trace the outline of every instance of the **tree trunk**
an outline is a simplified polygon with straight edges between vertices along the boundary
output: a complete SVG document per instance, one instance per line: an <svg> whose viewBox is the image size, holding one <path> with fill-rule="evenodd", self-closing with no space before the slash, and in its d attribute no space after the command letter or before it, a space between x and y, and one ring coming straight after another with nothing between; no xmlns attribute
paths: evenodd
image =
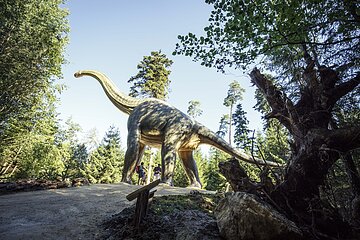
<svg viewBox="0 0 360 240"><path fill-rule="evenodd" d="M307 66L304 71L303 78L305 85L296 104L281 91L256 68L251 72L250 76L252 81L264 95L272 110L266 117L278 119L289 131L293 139L292 148L292 155L287 164L284 181L278 185L271 195L272 200L276 202L277 206L291 218L299 223L305 223L313 229L331 236L345 236L348 232L347 225L342 220L336 210L330 208L322 203L320 196L319 187L323 184L330 169L337 160L341 157L341 153L360 147L360 126L344 129L329 129L333 106L339 99L357 86L360 82L360 75L346 82L336 85L339 79L335 71L325 67L314 69L314 62L307 58Z"/></svg>
<svg viewBox="0 0 360 240"><path fill-rule="evenodd" d="M353 195L354 195L352 201L352 219L351 219L354 225L360 225L360 179L358 171L354 162L352 156L349 152L343 159L345 166L346 172L349 179L349 183L350 183Z"/></svg>
<svg viewBox="0 0 360 240"><path fill-rule="evenodd" d="M231 104L230 107L229 122L229 144L232 145L232 112L233 104Z"/></svg>
<svg viewBox="0 0 360 240"><path fill-rule="evenodd" d="M152 167L153 163L154 154L151 148L149 146L150 154L150 158L147 174L147 178L146 185L150 183L151 181L152 170L153 166Z"/></svg>

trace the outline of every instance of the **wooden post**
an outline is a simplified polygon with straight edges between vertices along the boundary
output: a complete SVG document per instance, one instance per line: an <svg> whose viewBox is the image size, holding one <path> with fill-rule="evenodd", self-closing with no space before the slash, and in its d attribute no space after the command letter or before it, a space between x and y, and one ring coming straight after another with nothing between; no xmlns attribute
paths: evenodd
<svg viewBox="0 0 360 240"><path fill-rule="evenodd" d="M147 177L146 184L149 184L151 180L152 175L153 161L153 152L151 148L149 148L150 152L150 159L147 173Z"/></svg>
<svg viewBox="0 0 360 240"><path fill-rule="evenodd" d="M135 213L134 220L134 226L138 229L140 226L141 222L146 215L147 213L148 207L148 203L149 199L153 197L156 190L150 192L151 189L155 187L160 183L160 179L159 179L155 181L141 188L140 188L126 196L127 200L131 201L137 198Z"/></svg>
<svg viewBox="0 0 360 240"><path fill-rule="evenodd" d="M135 227L138 228L140 227L140 224L142 220L146 215L147 207L148 202L149 190L145 190L139 194L137 198L135 213L134 222Z"/></svg>

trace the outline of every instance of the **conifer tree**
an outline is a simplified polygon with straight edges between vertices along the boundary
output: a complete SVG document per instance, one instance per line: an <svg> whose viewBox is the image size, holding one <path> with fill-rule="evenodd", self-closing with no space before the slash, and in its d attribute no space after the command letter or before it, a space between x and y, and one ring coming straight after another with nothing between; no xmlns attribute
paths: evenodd
<svg viewBox="0 0 360 240"><path fill-rule="evenodd" d="M219 190L224 191L226 187L226 184L227 180L220 174L218 166L220 162L224 161L228 158L228 154L225 153L217 149L211 147L210 152L209 161L205 170L204 175L204 181L205 189L214 191Z"/></svg>
<svg viewBox="0 0 360 240"><path fill-rule="evenodd" d="M143 60L136 66L139 72L128 80L129 83L133 83L133 85L130 89L130 95L134 97L152 97L164 100L167 98L169 91L169 86L170 82L169 76L171 72L168 68L172 65L173 61L167 58L165 54L161 53L161 51L153 51L150 56L144 56Z"/></svg>
<svg viewBox="0 0 360 240"><path fill-rule="evenodd" d="M219 128L217 132L215 133L222 138L224 138L228 131L229 121L229 116L230 115L226 114L222 116L219 123Z"/></svg>
<svg viewBox="0 0 360 240"><path fill-rule="evenodd" d="M80 125L76 123L70 118L65 122L65 129L59 128L57 133L56 140L56 146L59 150L61 154L61 158L64 165L64 169L61 173L62 180L69 179L73 179L82 176L81 171L88 158L88 153L85 144L81 143L76 135L81 131Z"/></svg>
<svg viewBox="0 0 360 240"><path fill-rule="evenodd" d="M246 117L246 112L243 110L241 102L236 107L236 109L233 115L233 124L235 128L234 131L234 142L236 146L245 150L246 151L250 151L251 145L251 140L249 136L249 132L248 125L249 122Z"/></svg>
<svg viewBox="0 0 360 240"><path fill-rule="evenodd" d="M88 178L90 182L95 183L110 183L119 182L121 179L121 175L124 159L124 152L121 147L121 143L120 134L119 130L113 126L111 126L105 135L100 145L96 150L91 153L89 161L84 167L83 174Z"/></svg>
<svg viewBox="0 0 360 240"><path fill-rule="evenodd" d="M242 88L238 82L234 80L232 83L230 83L228 92L223 104L227 107L229 107L229 123L228 128L229 144L232 144L232 130L231 126L233 122L232 118L233 114L233 107L238 101L243 99L243 97L242 95L245 91L246 90Z"/></svg>

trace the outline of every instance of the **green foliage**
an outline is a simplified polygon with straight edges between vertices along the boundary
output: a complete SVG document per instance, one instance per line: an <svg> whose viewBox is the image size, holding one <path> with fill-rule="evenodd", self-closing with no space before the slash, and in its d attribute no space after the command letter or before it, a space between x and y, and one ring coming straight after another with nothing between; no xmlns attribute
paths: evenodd
<svg viewBox="0 0 360 240"><path fill-rule="evenodd" d="M187 112L188 115L194 118L195 118L202 115L203 111L200 108L200 102L196 100L192 100L187 104L189 104Z"/></svg>
<svg viewBox="0 0 360 240"><path fill-rule="evenodd" d="M205 34L199 37L192 33L178 37L180 41L177 45L174 54L181 54L192 57L203 65L223 70L226 66L230 67L234 66L244 69L262 56L266 56L264 61L270 60L274 67L281 68L284 73L290 74L301 67L301 50L304 45L316 53L320 65L337 66L339 70L348 64L346 72L358 68L359 60L358 27L359 19L357 10L360 5L355 1L317 0L302 1L258 0L207 0L213 7L209 20L209 25L204 28Z"/></svg>
<svg viewBox="0 0 360 240"><path fill-rule="evenodd" d="M174 186L179 187L185 187L189 186L190 183L183 166L181 159L177 159L175 169L173 181L174 179ZM203 154L202 154L200 149L198 149L193 152L193 156L197 166L200 180L204 188L205 176L204 176L207 166L207 160Z"/></svg>
<svg viewBox="0 0 360 240"><path fill-rule="evenodd" d="M121 147L120 133L118 129L112 126L111 126L105 135L99 147L94 151L90 155L89 161L84 166L84 170L82 170L82 174L92 183L110 183L119 182L121 179L121 174L123 166L124 160L124 152Z"/></svg>
<svg viewBox="0 0 360 240"><path fill-rule="evenodd" d="M13 118L9 121L7 126L4 130L4 135L1 136L3 145L0 146L0 156L1 170L0 175L4 178L22 178L26 177L31 178L40 178L50 175L43 172L48 172L47 167L60 166L60 154L58 150L55 146L55 134L57 130L57 126L53 104L55 103L51 102L44 102L41 108L27 114L28 119L17 119ZM55 178L57 173L55 173L48 178ZM47 166L47 164L51 165L53 166Z"/></svg>
<svg viewBox="0 0 360 240"><path fill-rule="evenodd" d="M170 81L169 76L171 72L168 68L172 65L173 61L167 58L166 55L161 53L161 51L155 51L151 52L151 56L144 56L143 60L136 66L139 72L128 80L129 83L133 83L133 85L130 89L130 95L136 97L138 96L143 97L152 97L164 100L167 98Z"/></svg>
<svg viewBox="0 0 360 240"><path fill-rule="evenodd" d="M241 87L241 86L238 82L234 80L233 82L229 84L229 87L227 95L224 100L224 106L229 107L231 107L237 103L237 102L242 100L243 98L243 94L245 91L245 89Z"/></svg>
<svg viewBox="0 0 360 240"><path fill-rule="evenodd" d="M174 175L173 180L174 186L179 187L186 187L189 185L189 181L186 174L182 163L180 159L177 159L175 166Z"/></svg>
<svg viewBox="0 0 360 240"><path fill-rule="evenodd" d="M221 151L211 147L210 151L209 162L206 169L204 173L204 181L205 189L208 190L212 190L225 191L226 187L226 181L225 177L220 174L218 166L219 162L226 161L229 156Z"/></svg>
<svg viewBox="0 0 360 240"><path fill-rule="evenodd" d="M222 116L219 123L220 123L218 131L215 133L222 138L224 138L228 131L229 123L230 123L229 120L229 116L230 115L226 114Z"/></svg>
<svg viewBox="0 0 360 240"><path fill-rule="evenodd" d="M53 139L38 134L34 134L28 135L31 139L29 143L23 142L21 151L17 157L17 161L15 167L14 176L11 176L11 178L16 179L26 178L39 179L48 179L53 180L60 176L62 171L64 170L64 165L61 158L63 154L55 145Z"/></svg>
<svg viewBox="0 0 360 240"><path fill-rule="evenodd" d="M244 90L237 81L232 81L234 82L230 83L228 93L225 99L224 100L224 106L229 107L229 121L228 125L229 139L229 143L232 144L232 130L231 126L233 123L232 116L233 118L233 106L239 101L243 99L243 98L242 94L245 92L245 88Z"/></svg>
<svg viewBox="0 0 360 240"><path fill-rule="evenodd" d="M339 101L335 107L335 112L334 110L333 116L334 124L339 127L343 128L356 125L360 125L360 88L358 87L357 89L349 94Z"/></svg>
<svg viewBox="0 0 360 240"><path fill-rule="evenodd" d="M261 152L263 157L267 160L283 163L287 161L290 157L290 147L288 139L289 134L287 130L280 124L278 120L272 119L268 121L264 136L258 136L257 141L257 145Z"/></svg>
<svg viewBox="0 0 360 240"><path fill-rule="evenodd" d="M349 179L349 171L352 171L352 174L356 174L355 171L359 172L360 160L360 150L358 149L350 152L349 154L350 158L354 161L355 169L349 169L346 162L346 157L342 155L341 161L338 161L332 166L325 182L321 189L322 197L326 199L326 201L334 207L337 207L341 212L348 219L352 219L355 213L356 206L351 202L355 200L359 193L359 179Z"/></svg>
<svg viewBox="0 0 360 240"><path fill-rule="evenodd" d="M278 80L276 84L279 89L284 90L291 99L296 101L303 92L306 86L303 75L308 55L314 59L316 67L325 66L330 67L338 73L340 78L338 83L354 78L358 71L360 59L359 55L360 47L358 43L359 35L358 27L359 21L359 3L355 1L317 0L302 1L238 0L234 1L226 0L209 0L205 1L213 6L208 25L204 29L204 36L197 36L193 33L183 36L179 36L179 41L173 54L180 54L192 57L203 65L216 68L222 71L227 67L232 67L245 69L255 63L277 73ZM359 109L359 99L357 98L354 105L350 98L345 97L338 104L340 110L345 103L351 109ZM350 93L359 96L359 89Z"/></svg>
<svg viewBox="0 0 360 240"><path fill-rule="evenodd" d="M175 212L179 212L190 209L195 210L199 210L208 213L213 213L220 200L224 197L218 194L201 194L199 195L173 195L158 197L154 197L152 204L152 210L155 214L160 215L166 215L171 214Z"/></svg>
<svg viewBox="0 0 360 240"><path fill-rule="evenodd" d="M277 78L272 80L274 88L264 85L252 74L252 79L263 91L274 109L270 109L262 96L257 106L267 118L285 119L282 123L286 125L293 135L293 139L289 138L289 134L276 120L266 120L265 136L260 136L257 141L260 152L267 160L282 161L290 158L290 147L288 141L294 141L292 158L286 171L285 181L274 193L287 203L282 206L293 210L292 206L300 206L300 202L310 201L306 196L306 192L317 195L316 189L322 184L329 167L335 162L334 169L338 165L336 148L329 149L326 158L328 164L323 165L315 163L317 158L308 157L317 152L319 136L313 137L308 130L318 128L321 118L306 116L319 113L332 114L332 118L329 122L325 116L322 128L326 132L325 142L336 142L337 135L334 130L340 126L344 132L350 131L341 137L355 139L348 126L359 127L359 89L358 85L360 56L359 31L359 1L317 0L297 1L263 0L205 0L213 6L208 25L204 29L205 33L201 36L190 33L184 36L180 36L174 54L182 54L190 57L208 67L213 67L223 72L228 68L234 67L245 70L250 67L264 68L276 74ZM328 177L335 186L336 196L348 197L348 186L345 179L344 168L335 169ZM304 209L300 212L310 214L323 209ZM360 194L354 191L358 186L351 180L354 195L358 198ZM305 187L295 187L304 183L309 177L314 180L307 183ZM346 146L352 149L351 144L344 141L341 150ZM335 209L339 206L337 201L330 202ZM358 174L353 171L354 179L360 180ZM312 119L307 127L306 119ZM331 101L337 104L333 109ZM317 166L315 173L312 166ZM331 195L331 190L324 195ZM306 159L312 159L307 164ZM290 121L286 121L290 114ZM319 95L324 96L319 100ZM274 200L278 203L283 201Z"/></svg>
<svg viewBox="0 0 360 240"><path fill-rule="evenodd" d="M62 155L62 161L64 165L64 168L61 174L62 180L68 179L72 179L82 177L81 169L82 170L84 165L88 159L88 153L85 144L81 143L77 138L77 135L81 130L80 124L75 123L70 117L65 123L66 128L58 130L56 142L57 148L61 151Z"/></svg>
<svg viewBox="0 0 360 240"><path fill-rule="evenodd" d="M66 17L68 12L59 7L62 1L54 0L47 1L23 0L15 0L13 1L0 1L0 115L0 174L1 178L20 177L40 177L49 175L49 169L44 169L48 163L51 168L57 167L61 168L60 152L53 146L57 123L55 109L56 97L56 92L60 91L61 87L54 84L55 78L61 77L61 66L64 62L63 52L67 41L68 25ZM60 172L54 171L49 177L53 178Z"/></svg>
<svg viewBox="0 0 360 240"><path fill-rule="evenodd" d="M250 152L251 148L251 139L249 136L249 131L248 124L249 122L246 117L246 112L243 110L241 102L236 107L236 109L233 115L233 125L235 126L234 133L234 142L236 146L245 150L246 151Z"/></svg>
<svg viewBox="0 0 360 240"><path fill-rule="evenodd" d="M203 184L203 188L205 185L205 172L208 164L208 160L207 160L206 156L203 155L200 149L198 149L193 152L195 161L198 168L199 177L202 184Z"/></svg>
<svg viewBox="0 0 360 240"><path fill-rule="evenodd" d="M64 62L63 53L64 48L67 41L68 25L66 17L68 12L58 7L63 1L55 0L46 1L24 0L15 0L10 3L9 1L0 1L0 7L1 11L0 18L0 59L0 87L2 94L0 95L1 107L0 122L2 127L10 118L19 118L19 114L24 114L27 112L31 112L39 108L43 101L54 96L56 88L53 84L54 80L53 77L61 77L61 66Z"/></svg>

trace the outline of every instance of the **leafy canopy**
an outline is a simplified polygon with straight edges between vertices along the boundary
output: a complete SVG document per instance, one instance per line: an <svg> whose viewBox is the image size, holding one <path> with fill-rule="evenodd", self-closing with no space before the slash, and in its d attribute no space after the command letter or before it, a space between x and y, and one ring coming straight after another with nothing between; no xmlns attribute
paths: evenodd
<svg viewBox="0 0 360 240"><path fill-rule="evenodd" d="M176 46L175 54L181 54L192 57L203 65L223 70L226 66L245 69L256 60L271 61L272 67L284 73L290 74L301 67L302 50L306 46L307 50L313 52L319 65L335 66L337 71L351 75L358 67L360 57L359 28L360 16L358 10L360 5L359 1L317 0L295 1L269 0L206 0L207 4L212 4L214 8L209 19L209 25L204 28L206 35L198 36L192 33L178 37L180 41Z"/></svg>
<svg viewBox="0 0 360 240"><path fill-rule="evenodd" d="M69 29L67 17L68 12L59 6L65 1L57 0L16 0L10 1L0 0L0 144L0 176L10 177L17 173L24 176L35 177L42 175L55 176L56 171L44 170L46 164L60 166L60 155L56 148L52 146L57 124L55 106L57 98L56 93L62 89L55 84L55 79L61 77L61 66L65 61L63 53L68 40L67 35Z"/></svg>

